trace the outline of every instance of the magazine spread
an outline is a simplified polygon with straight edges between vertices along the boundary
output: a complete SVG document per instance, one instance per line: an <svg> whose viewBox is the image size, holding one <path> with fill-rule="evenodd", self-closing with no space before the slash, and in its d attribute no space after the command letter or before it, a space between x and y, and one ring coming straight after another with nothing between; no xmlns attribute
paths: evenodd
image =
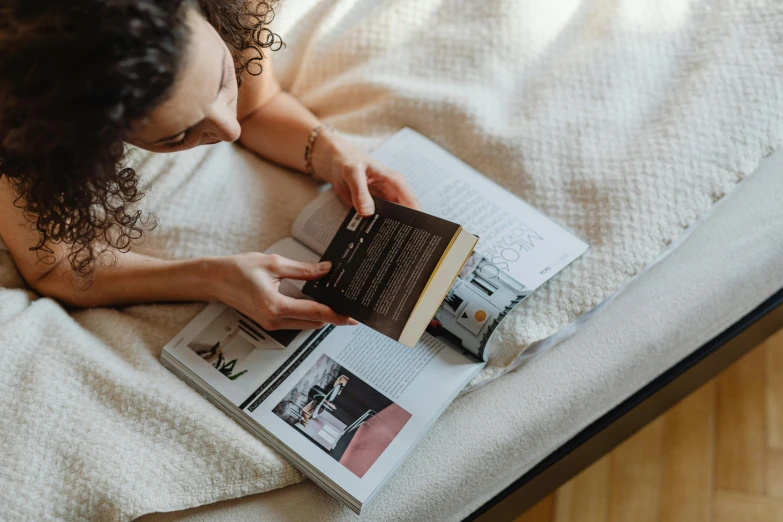
<svg viewBox="0 0 783 522"><path fill-rule="evenodd" d="M514 306L588 249L586 243L414 131L404 128L373 154L386 165L406 175L425 212L456 222L480 237L479 243L464 265L420 340L411 349L363 325L334 327L302 331L266 331L249 318L222 304L212 303L164 347L161 362L260 439L268 443L323 488L358 513L386 481L462 388L483 368L488 355L487 345L495 329ZM303 210L292 227L292 237L279 241L267 251L302 261L319 261L345 220L349 210L330 189ZM283 280L279 291L303 299L304 281Z"/></svg>
<svg viewBox="0 0 783 522"><path fill-rule="evenodd" d="M405 127L384 143L372 155L383 164L405 175L424 212L455 222L479 237L474 253L465 265L426 331L455 346L471 352L482 360L488 359L487 345L503 318L521 301L587 250L587 243L417 132ZM317 254L309 258L316 260L325 252L340 228L348 209L333 191L329 190L322 194L299 214L292 227L292 237Z"/></svg>

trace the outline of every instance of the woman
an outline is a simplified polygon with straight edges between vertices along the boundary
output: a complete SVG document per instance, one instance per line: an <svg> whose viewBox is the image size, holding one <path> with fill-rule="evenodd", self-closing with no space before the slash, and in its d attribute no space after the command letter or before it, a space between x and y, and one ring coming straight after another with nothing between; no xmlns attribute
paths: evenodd
<svg viewBox="0 0 783 522"><path fill-rule="evenodd" d="M224 0L91 0L43 1L9 0L0 7L0 233L26 282L41 294L80 307L156 301L220 300L250 316L267 329L300 329L355 322L316 302L287 298L276 291L281 278L316 279L328 272L328 265L302 263L272 255L254 253L168 262L128 251L145 227L145 218L131 206L141 198L134 170L121 166L125 142L153 152L169 152L234 140L265 158L332 184L341 198L365 216L374 212L371 194L416 208L416 201L403 177L382 167L327 128L295 98L282 91L273 73L270 52L282 46L279 38L266 27L274 12L266 1Z"/></svg>

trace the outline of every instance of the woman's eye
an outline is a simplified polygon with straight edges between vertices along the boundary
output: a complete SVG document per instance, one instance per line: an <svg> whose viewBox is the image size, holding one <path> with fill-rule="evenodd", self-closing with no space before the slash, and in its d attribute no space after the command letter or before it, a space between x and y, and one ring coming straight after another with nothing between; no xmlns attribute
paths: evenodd
<svg viewBox="0 0 783 522"><path fill-rule="evenodd" d="M171 149L175 149L181 147L186 142L188 135L188 133L184 133L182 138L178 141L169 143L165 143L164 146Z"/></svg>

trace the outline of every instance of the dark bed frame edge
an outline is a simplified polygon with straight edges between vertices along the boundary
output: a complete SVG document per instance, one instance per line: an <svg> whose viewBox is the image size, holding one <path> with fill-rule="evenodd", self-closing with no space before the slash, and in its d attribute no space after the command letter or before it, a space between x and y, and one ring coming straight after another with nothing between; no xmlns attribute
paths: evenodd
<svg viewBox="0 0 783 522"><path fill-rule="evenodd" d="M494 521L513 520L653 420L757 346L783 326L783 288L756 308L717 336L706 343L587 427L546 457L534 467L466 518L465 521Z"/></svg>

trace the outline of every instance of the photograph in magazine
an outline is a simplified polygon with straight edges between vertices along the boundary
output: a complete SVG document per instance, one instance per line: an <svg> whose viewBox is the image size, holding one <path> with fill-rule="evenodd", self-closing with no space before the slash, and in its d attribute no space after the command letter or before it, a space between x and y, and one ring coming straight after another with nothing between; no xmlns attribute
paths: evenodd
<svg viewBox="0 0 783 522"><path fill-rule="evenodd" d="M280 418L358 477L362 478L400 432L411 417L411 414L326 355L322 355L312 367L272 411Z"/></svg>
<svg viewBox="0 0 783 522"><path fill-rule="evenodd" d="M480 253L474 252L466 262L426 330L431 335L446 341L458 348L466 350L483 358L485 347L490 337L505 316L521 301L533 292L512 278L509 274L499 269Z"/></svg>
<svg viewBox="0 0 783 522"><path fill-rule="evenodd" d="M280 330L273 332L268 332L252 321L228 307L205 328L188 344L189 348L230 380L236 380L242 378L248 374L249 369L241 365L254 350L284 350L301 331L295 330Z"/></svg>

